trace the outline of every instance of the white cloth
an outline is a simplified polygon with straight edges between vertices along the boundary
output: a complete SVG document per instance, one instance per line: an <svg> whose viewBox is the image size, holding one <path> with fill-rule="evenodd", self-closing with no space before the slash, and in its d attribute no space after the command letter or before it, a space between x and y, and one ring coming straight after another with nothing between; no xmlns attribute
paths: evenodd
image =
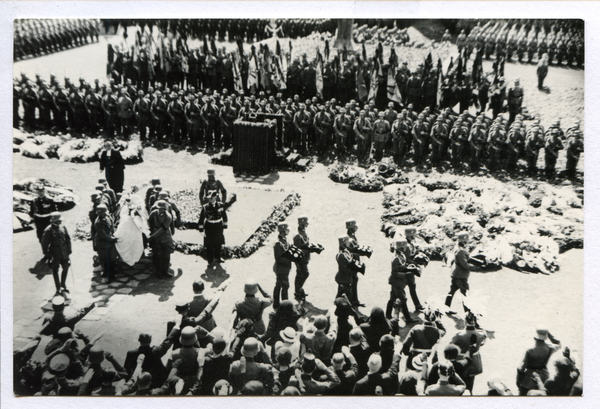
<svg viewBox="0 0 600 409"><path fill-rule="evenodd" d="M148 224L148 216L144 207L140 205L143 200L138 196L129 196L131 202L126 205L125 197L121 199L120 203L119 224L114 235L117 239L116 245L116 249L124 262L131 266L138 262L142 256L144 251L143 239L142 234L146 234L147 238L150 234Z"/></svg>

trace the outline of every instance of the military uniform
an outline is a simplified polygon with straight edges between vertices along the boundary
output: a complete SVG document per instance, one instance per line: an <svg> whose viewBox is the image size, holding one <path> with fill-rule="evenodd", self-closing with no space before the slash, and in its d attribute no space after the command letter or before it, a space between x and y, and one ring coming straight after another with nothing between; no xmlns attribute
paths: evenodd
<svg viewBox="0 0 600 409"><path fill-rule="evenodd" d="M336 146L339 155L343 155L346 151L346 143L350 129L352 128L352 121L350 117L344 113L342 113L336 117L334 123Z"/></svg>
<svg viewBox="0 0 600 409"><path fill-rule="evenodd" d="M391 264L391 274L387 282L391 285L390 299L387 304L386 311L386 316L388 319L392 318L392 312L394 304L397 298L400 302L400 307L405 319L407 323L414 322L407 307L407 298L405 292L405 287L408 285L407 276L410 270L409 267L409 262L406 256L402 250L397 250Z"/></svg>
<svg viewBox="0 0 600 409"><path fill-rule="evenodd" d="M157 97L151 104L151 110L155 124L155 128L158 141L162 141L162 140L166 134L168 125L168 113L167 115L168 104L165 99L161 97Z"/></svg>
<svg viewBox="0 0 600 409"><path fill-rule="evenodd" d="M488 170L492 171L492 172L496 170L500 162L502 153L506 142L506 130L500 125L498 124L494 126L493 125L488 134L487 146L488 150Z"/></svg>
<svg viewBox="0 0 600 409"><path fill-rule="evenodd" d="M171 126L172 138L173 142L179 144L185 136L186 132L186 127L185 111L184 113L185 106L181 98L181 93L178 99L172 101L168 106L167 111L171 118Z"/></svg>
<svg viewBox="0 0 600 409"><path fill-rule="evenodd" d="M105 115L105 123L104 132L106 137L111 138L114 136L115 127L115 123L118 111L118 102L113 94L107 94L102 101L102 107L104 111Z"/></svg>
<svg viewBox="0 0 600 409"><path fill-rule="evenodd" d="M226 150L230 148L232 143L233 135L233 121L237 118L238 114L236 108L229 103L225 103L220 112L221 125L223 141L223 149ZM279 149L281 149L281 135L278 135L278 139Z"/></svg>
<svg viewBox="0 0 600 409"><path fill-rule="evenodd" d="M509 173L515 171L518 159L523 150L525 143L525 130L524 126L513 123L508 133L506 147L506 169Z"/></svg>
<svg viewBox="0 0 600 409"><path fill-rule="evenodd" d="M217 148L220 143L219 136L217 131L217 127L219 119L219 109L213 102L209 101L202 107L201 112L201 117L203 118L205 126L205 132L206 148L210 150L213 146L213 140L214 138L214 143Z"/></svg>
<svg viewBox="0 0 600 409"><path fill-rule="evenodd" d="M374 159L377 163L382 160L385 146L390 136L391 125L381 116L378 120L374 122L373 127L373 137L375 153L374 155Z"/></svg>
<svg viewBox="0 0 600 409"><path fill-rule="evenodd" d="M296 269L296 274L294 286L296 298L305 298L307 294L304 292L303 286L309 276L308 264L310 260L310 254L309 250L310 243L305 228L298 226L298 235L295 235L293 241L295 246L302 250L303 256L300 260L295 261Z"/></svg>
<svg viewBox="0 0 600 409"><path fill-rule="evenodd" d="M358 150L357 154L359 161L367 162L370 160L371 146L371 136L373 129L370 121L362 114L354 123L354 132L357 137L358 135Z"/></svg>
<svg viewBox="0 0 600 409"><path fill-rule="evenodd" d="M289 277L292 261L283 254L288 250L290 246L288 243L285 235L279 234L278 239L274 246L274 253L275 261L273 269L276 275L276 282L273 293L274 305L273 303L274 308L278 308L280 301L280 295L282 300L288 300Z"/></svg>
<svg viewBox="0 0 600 409"><path fill-rule="evenodd" d="M103 116L102 106L101 108L102 101L101 97L95 91L90 91L85 99L85 106L87 110L89 117L89 126L90 136L95 136L99 134L100 128L100 124L102 120Z"/></svg>
<svg viewBox="0 0 600 409"><path fill-rule="evenodd" d="M117 258L116 251L114 244L116 240L114 236L115 229L112 217L105 212L101 212L94 223L94 228L96 233L93 239L94 250L97 252L100 262L103 267L103 276L107 278L110 283L113 273L112 269L113 265Z"/></svg>
<svg viewBox="0 0 600 409"><path fill-rule="evenodd" d="M41 244L45 256L49 261L49 265L52 270L57 293L62 288L66 290L66 280L70 264L71 242L69 234L65 227L60 225L51 224L44 231ZM63 267L60 279L58 273L59 267Z"/></svg>
<svg viewBox="0 0 600 409"><path fill-rule="evenodd" d="M148 222L151 234L149 238L149 242L152 249L153 266L156 271L159 278L166 278L170 277L169 271L171 254L175 248L171 230L172 218L168 211L167 205L163 209L157 208L151 212ZM160 210L166 210L163 212Z"/></svg>
<svg viewBox="0 0 600 409"><path fill-rule="evenodd" d="M422 164L425 148L426 150L426 139L428 135L427 125L421 120L416 121L413 126L412 131L412 138L414 149L414 162L415 166L419 166Z"/></svg>
<svg viewBox="0 0 600 409"><path fill-rule="evenodd" d="M141 94L135 102L133 106L133 112L135 113L138 123L138 128L140 136L140 141L146 141L147 128L149 124L151 113L151 104L148 98L142 95Z"/></svg>
<svg viewBox="0 0 600 409"><path fill-rule="evenodd" d="M539 128L534 126L529 131L527 135L525 146L525 150L528 167L528 172L530 176L534 176L537 172L537 163L538 159L539 151L544 145L543 131Z"/></svg>
<svg viewBox="0 0 600 409"><path fill-rule="evenodd" d="M216 260L221 262L221 248L225 243L223 231L227 226L227 214L222 203L218 202L212 203L209 202L203 205L200 215L199 223L199 230L202 234L205 230L204 244L206 251L208 264L212 264Z"/></svg>
<svg viewBox="0 0 600 409"><path fill-rule="evenodd" d="M443 148L447 146L448 134L448 130L445 124L442 120L438 120L432 128L430 136L431 136L432 153L431 164L434 166L441 166L443 160L444 160L446 153Z"/></svg>
<svg viewBox="0 0 600 409"><path fill-rule="evenodd" d="M294 144L296 149L301 152L307 151L309 142L308 139L309 128L312 123L312 119L310 114L304 107L295 113L293 122L296 130L296 139Z"/></svg>
<svg viewBox="0 0 600 409"><path fill-rule="evenodd" d="M545 173L547 178L549 179L553 178L555 170L556 163L559 151L563 149L563 145L558 132L555 129L553 133L550 129L546 134L545 141Z"/></svg>
<svg viewBox="0 0 600 409"><path fill-rule="evenodd" d="M54 212L59 211L54 201L45 195L44 196L35 198L31 204L30 211L29 215L31 216L35 224L36 228L36 232L39 242L42 243L42 239L44 232L50 223L50 219L49 215Z"/></svg>
<svg viewBox="0 0 600 409"><path fill-rule="evenodd" d="M567 157L566 170L567 178L574 179L576 175L577 164L579 160L580 155L584 148L584 144L582 139L579 133L572 136L567 140L566 157Z"/></svg>
<svg viewBox="0 0 600 409"><path fill-rule="evenodd" d="M452 165L454 169L459 169L464 158L465 148L468 142L468 128L460 124L455 124L450 132L449 137L452 145Z"/></svg>
<svg viewBox="0 0 600 409"><path fill-rule="evenodd" d="M335 280L338 285L338 290L336 298L341 297L345 294L349 301L356 298L352 290L353 277L355 276L357 272L361 271L360 264L355 261L352 254L348 249L343 249L336 255L336 259L338 266L338 271L335 277Z"/></svg>
<svg viewBox="0 0 600 409"><path fill-rule="evenodd" d="M481 160L484 152L487 139L486 133L484 128L475 124L472 129L469 137L469 141L471 157L471 171L475 172L479 170Z"/></svg>

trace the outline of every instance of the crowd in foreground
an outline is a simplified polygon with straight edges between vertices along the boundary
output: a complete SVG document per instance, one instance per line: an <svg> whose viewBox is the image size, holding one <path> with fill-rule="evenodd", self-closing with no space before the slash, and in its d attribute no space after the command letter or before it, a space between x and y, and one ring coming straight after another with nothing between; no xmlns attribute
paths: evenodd
<svg viewBox="0 0 600 409"><path fill-rule="evenodd" d="M102 333L91 338L76 328L77 321L88 311L76 311L64 305L64 299L58 296L53 299L53 313L49 313L42 333L46 341L43 358L37 362L29 359L40 343L39 338L14 353L15 392L19 395L68 396L161 395L241 395L256 396L275 395L374 396L378 395L429 396L471 395L475 377L483 373L480 349L486 342L486 332L479 329L475 316L467 312L465 329L451 335L446 333L437 312L428 310L422 315L422 322L412 327L404 339L399 336L399 320L385 318L383 310L376 306L365 321L358 315L345 297L338 297L327 315L318 315L308 319L304 317L302 305L285 300L271 313L265 327L262 311L274 301L256 282L248 282L244 288L245 295L236 304L236 316L233 329L215 322L211 315L210 296L205 295L203 282L193 284L194 295L190 302L177 305L178 317L167 326L167 337L155 341L148 333L132 334L129 352L122 358L99 346ZM532 347L526 350L523 362L517 370L518 395L581 396L581 377L567 347L554 362L555 375L550 378L547 363L551 356L561 349L561 344L546 328L536 328ZM516 394L503 379L488 379L488 395L501 396ZM442 349L435 346L447 343Z"/></svg>

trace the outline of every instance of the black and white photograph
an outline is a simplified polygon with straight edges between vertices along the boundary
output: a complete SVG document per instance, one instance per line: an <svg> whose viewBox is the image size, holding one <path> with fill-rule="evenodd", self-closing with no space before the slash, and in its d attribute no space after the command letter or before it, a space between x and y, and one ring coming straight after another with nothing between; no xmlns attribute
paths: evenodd
<svg viewBox="0 0 600 409"><path fill-rule="evenodd" d="M433 18L405 16L397 12L372 15L263 18L175 18L141 12L139 18L69 17L16 18L12 22L12 182L12 271L1 272L12 286L12 338L2 353L11 353L13 397L82 396L318 396L329 397L478 396L509 397L584 396L584 275L584 230L585 82L587 21L584 17L525 18L515 11L510 18Z"/></svg>

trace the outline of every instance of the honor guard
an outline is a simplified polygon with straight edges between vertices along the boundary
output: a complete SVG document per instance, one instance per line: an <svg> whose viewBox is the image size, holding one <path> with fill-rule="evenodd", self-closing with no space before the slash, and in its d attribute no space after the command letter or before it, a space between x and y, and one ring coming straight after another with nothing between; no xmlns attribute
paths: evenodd
<svg viewBox="0 0 600 409"><path fill-rule="evenodd" d="M207 259L210 267L217 268L215 263L223 263L224 261L221 257L221 249L225 242L223 231L227 228L227 214L222 202L218 201L218 195L217 191L208 191L208 202L202 206L199 222L199 229L200 233L205 233L204 242L204 246L206 247Z"/></svg>
<svg viewBox="0 0 600 409"><path fill-rule="evenodd" d="M368 247L362 247L360 246L356 237L356 231L359 229L355 220L347 220L346 225L348 241L347 242L347 249L352 255L353 259L360 263L360 256L367 256L369 259L373 251ZM352 290L353 298L349 299L353 305L360 306L364 306L364 304L360 303L357 293L358 277L357 272L361 272L364 276L365 270L364 267L361 271L357 271L353 274L352 285Z"/></svg>

